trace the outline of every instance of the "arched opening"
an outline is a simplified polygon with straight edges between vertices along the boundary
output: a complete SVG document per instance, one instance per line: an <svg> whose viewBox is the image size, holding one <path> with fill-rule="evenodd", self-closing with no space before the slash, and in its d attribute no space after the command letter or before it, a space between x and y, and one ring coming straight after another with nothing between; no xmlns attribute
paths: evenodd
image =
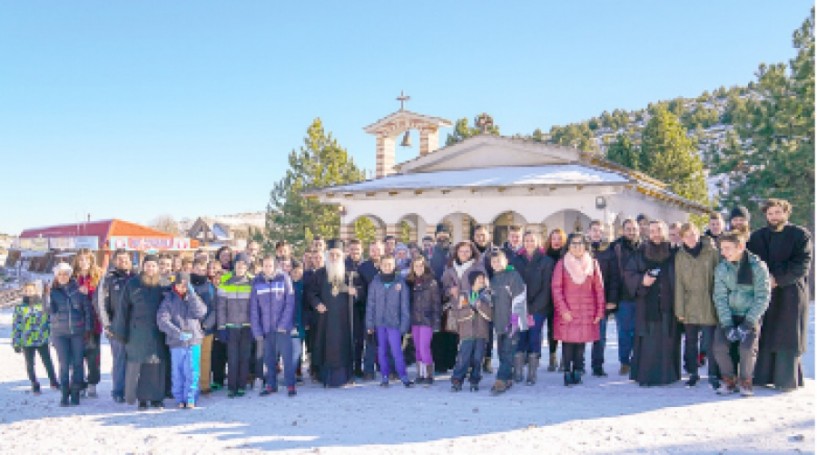
<svg viewBox="0 0 817 455"><path fill-rule="evenodd" d="M456 243L465 240L469 240L472 238L474 230L477 224L475 219L469 215L461 212L457 212L446 215L440 222L446 227L451 236L452 243Z"/></svg>
<svg viewBox="0 0 817 455"><path fill-rule="evenodd" d="M348 232L346 237L355 238L361 241L365 246L378 239L382 240L386 234L386 223L377 216L366 214L355 218L348 226Z"/></svg>
<svg viewBox="0 0 817 455"><path fill-rule="evenodd" d="M495 245L502 245L507 241L510 227L515 225L520 226L525 230L526 226L528 223L526 219L518 213L513 211L508 211L500 214L492 221L493 228L492 233L492 240Z"/></svg>
<svg viewBox="0 0 817 455"><path fill-rule="evenodd" d="M416 214L409 214L402 216L398 223L399 230L398 233L398 237L399 241L407 245L411 243L421 244L422 238L428 230L427 224L423 218Z"/></svg>
<svg viewBox="0 0 817 455"><path fill-rule="evenodd" d="M591 218L585 214L579 211L571 209L568 209L556 212L547 217L542 223L541 229L545 237L554 229L561 228L567 233L578 232L585 232L589 226Z"/></svg>

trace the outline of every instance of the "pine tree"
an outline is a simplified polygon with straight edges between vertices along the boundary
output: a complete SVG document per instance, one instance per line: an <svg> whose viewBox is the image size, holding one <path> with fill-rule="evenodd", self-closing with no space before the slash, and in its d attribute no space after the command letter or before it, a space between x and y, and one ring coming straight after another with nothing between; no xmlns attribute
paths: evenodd
<svg viewBox="0 0 817 455"><path fill-rule="evenodd" d="M632 142L627 135L619 134L616 139L616 141L607 149L607 159L614 162L634 170L640 170L639 155L639 150Z"/></svg>
<svg viewBox="0 0 817 455"><path fill-rule="evenodd" d="M468 119L464 117L460 119L455 123L453 132L448 134L446 140L446 145L451 145L462 141L467 138L481 134L482 130L478 125L480 117L488 114L482 114L475 117L473 120L472 126L469 126ZM498 125L491 124L488 129L488 134L496 136L500 136L500 130Z"/></svg>
<svg viewBox="0 0 817 455"><path fill-rule="evenodd" d="M709 203L705 179L703 163L697 152L697 148L689 137L677 116L666 109L659 107L644 129L642 137L642 145L638 160L640 169L647 174L668 184L669 190L687 199L707 205Z"/></svg>
<svg viewBox="0 0 817 455"><path fill-rule="evenodd" d="M330 133L326 133L319 117L308 127L303 146L298 150L293 150L289 156L289 168L283 178L274 185L267 208L266 238L265 246L267 250L276 240L287 240L299 252L316 233L328 238L339 236L340 219L337 207L320 203L317 199L304 197L303 193L308 190L330 186L357 182L363 180L364 174L355 164L345 149L340 146Z"/></svg>
<svg viewBox="0 0 817 455"><path fill-rule="evenodd" d="M758 204L769 197L788 199L795 206L791 221L814 230L814 140L815 134L814 93L814 8L810 15L794 33L793 43L798 55L787 64L760 65L753 88L760 96L751 99L731 114L743 143L750 143L752 147L729 147L723 152L719 170L729 173L729 192L725 201L729 206L740 204L748 205L753 213L753 226L762 226L765 222Z"/></svg>

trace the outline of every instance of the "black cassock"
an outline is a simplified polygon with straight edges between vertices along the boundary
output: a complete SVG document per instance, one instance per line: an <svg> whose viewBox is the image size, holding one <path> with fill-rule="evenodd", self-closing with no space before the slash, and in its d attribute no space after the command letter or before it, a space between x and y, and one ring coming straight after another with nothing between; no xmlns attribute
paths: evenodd
<svg viewBox="0 0 817 455"><path fill-rule="evenodd" d="M773 384L779 388L790 389L804 385L800 358L806 350L808 333L808 319L809 291L808 278L812 257L812 243L810 233L801 227L787 224L781 231L775 232L767 227L755 231L751 236L747 246L750 251L758 256L767 264L770 274L775 278L777 285L771 292L771 299L768 309L763 318L760 333L758 357L755 368L754 381L756 385Z"/></svg>
<svg viewBox="0 0 817 455"><path fill-rule="evenodd" d="M631 258L625 266L625 283L631 294L636 296L636 315L634 349L630 377L640 385L649 386L670 384L681 379L681 353L679 324L674 313L674 253L663 261L651 261L644 252L649 242L645 242ZM660 274L652 286L644 288L642 281L645 273L652 268L660 268Z"/></svg>
<svg viewBox="0 0 817 455"><path fill-rule="evenodd" d="M353 367L352 332L348 287L346 283L335 286L329 282L327 273L324 267L315 272L312 283L310 300L311 306L315 309L316 321L312 359L314 365L318 371L318 376L324 386L335 387L345 385L352 379ZM321 302L327 309L326 313L318 313L316 308Z"/></svg>

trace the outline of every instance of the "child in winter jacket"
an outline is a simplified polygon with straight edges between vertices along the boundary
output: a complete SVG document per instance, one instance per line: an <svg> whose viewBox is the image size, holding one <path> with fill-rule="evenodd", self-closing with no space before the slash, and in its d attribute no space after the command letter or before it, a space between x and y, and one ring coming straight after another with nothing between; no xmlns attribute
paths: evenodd
<svg viewBox="0 0 817 455"><path fill-rule="evenodd" d="M471 391L478 391L478 386L481 379L481 367L488 338L493 311L492 312L490 292L486 287L486 274L479 270L470 272L468 279L471 290L468 294L461 294L458 307L452 310L453 314L457 321L457 329L460 340L456 364L451 377L452 385L452 391L457 392L461 390L464 379L469 367L471 372L469 379Z"/></svg>
<svg viewBox="0 0 817 455"><path fill-rule="evenodd" d="M250 319L249 301L252 285L252 276L248 275L249 257L242 253L236 256L234 271L226 273L221 277L221 283L217 291L217 307L216 324L217 330L226 333L228 373L228 398L232 398L244 396L249 377L253 340Z"/></svg>
<svg viewBox="0 0 817 455"><path fill-rule="evenodd" d="M512 384L513 357L517 347L520 331L527 331L530 323L527 311L526 286L521 276L513 267L508 265L508 260L504 252L500 250L491 253L490 260L494 275L490 280L490 284L493 307L493 319L500 365L497 371L495 383L491 390L492 394L497 395L505 392Z"/></svg>
<svg viewBox="0 0 817 455"><path fill-rule="evenodd" d="M407 285L401 276L396 271L395 260L393 256L386 256L381 259L381 273L375 276L369 288L366 312L366 327L369 334L377 333L378 349L378 360L380 364L382 377L381 386L387 387L389 383L389 359L387 353L390 348L394 360L395 368L405 388L413 386L413 382L409 380L402 350L401 336L409 331L410 325L409 297Z"/></svg>
<svg viewBox="0 0 817 455"><path fill-rule="evenodd" d="M282 270L276 269L275 256L268 256L263 259L262 272L253 279L250 297L250 318L253 335L259 345L263 345L263 361L266 368L265 388L260 395L265 396L277 392L277 367L279 355L283 358L283 367L288 396L296 396L294 367L293 369L291 335L295 303L294 291L290 277Z"/></svg>
<svg viewBox="0 0 817 455"><path fill-rule="evenodd" d="M172 288L165 296L157 313L157 324L160 330L166 334L165 340L170 349L171 357L171 374L172 392L179 408L184 409L191 409L195 407L199 391L199 384L201 349L201 345L204 335L201 326L201 320L207 312L207 307L193 289L188 273L178 272L174 275Z"/></svg>
<svg viewBox="0 0 817 455"><path fill-rule="evenodd" d="M12 327L12 342L15 352L24 354L27 374L31 384L32 394L40 395L40 386L35 373L35 353L38 353L46 369L52 390L59 388L50 354L49 344L49 316L37 291L37 287L34 282L27 282L23 288L23 301L14 308Z"/></svg>

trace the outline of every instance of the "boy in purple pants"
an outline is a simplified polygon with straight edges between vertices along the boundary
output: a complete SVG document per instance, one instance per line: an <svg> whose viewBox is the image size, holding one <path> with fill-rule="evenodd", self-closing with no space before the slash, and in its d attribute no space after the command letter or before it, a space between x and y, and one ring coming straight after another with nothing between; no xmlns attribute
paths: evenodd
<svg viewBox="0 0 817 455"><path fill-rule="evenodd" d="M394 360L395 368L403 384L407 387L413 386L413 382L409 380L407 373L401 345L401 336L409 331L410 325L409 295L407 286L404 280L400 275L395 273L395 258L391 256L386 256L381 259L380 272L373 280L369 288L366 312L366 327L369 334L377 333L378 349L378 358L381 370L381 386L387 387L389 383L389 365L387 352L390 348Z"/></svg>

